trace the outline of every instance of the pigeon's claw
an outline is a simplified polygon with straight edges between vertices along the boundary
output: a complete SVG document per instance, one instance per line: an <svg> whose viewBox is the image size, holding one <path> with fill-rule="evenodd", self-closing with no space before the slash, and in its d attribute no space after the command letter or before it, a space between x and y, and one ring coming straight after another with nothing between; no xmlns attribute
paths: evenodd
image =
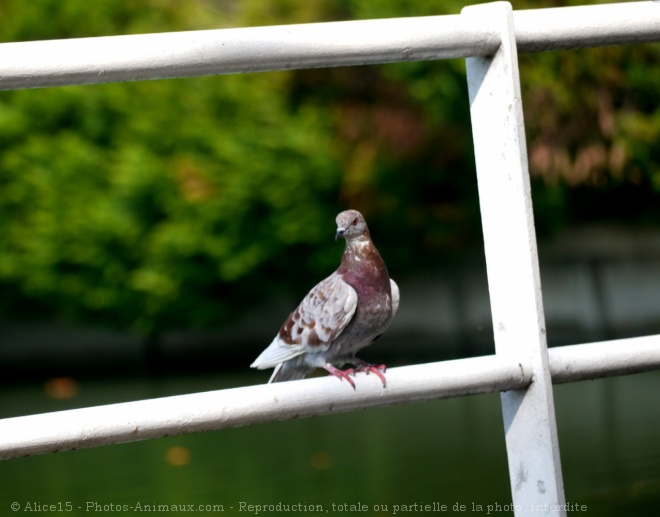
<svg viewBox="0 0 660 517"><path fill-rule="evenodd" d="M355 363L356 368L347 370L345 373L349 373L354 375L359 372L364 372L368 375L369 373L373 373L380 378L384 389L386 386L386 379L384 375L383 375L386 371L387 367L383 364L378 365L374 365L358 359L356 358Z"/></svg>
<svg viewBox="0 0 660 517"><path fill-rule="evenodd" d="M326 364L323 368L327 371L332 375L337 377L341 380L346 380L351 386L355 391L355 385L354 381L350 378L349 374L351 370L342 371L330 364Z"/></svg>

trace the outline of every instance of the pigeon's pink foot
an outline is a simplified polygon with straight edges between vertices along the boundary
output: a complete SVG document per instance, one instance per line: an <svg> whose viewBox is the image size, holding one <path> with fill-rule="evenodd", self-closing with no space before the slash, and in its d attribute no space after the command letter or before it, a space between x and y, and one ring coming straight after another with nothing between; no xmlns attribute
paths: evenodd
<svg viewBox="0 0 660 517"><path fill-rule="evenodd" d="M326 364L323 368L331 374L337 377L341 380L346 380L351 386L355 391L355 386L354 381L350 378L349 373L353 370L349 370L343 371L338 369L330 364Z"/></svg>
<svg viewBox="0 0 660 517"><path fill-rule="evenodd" d="M374 365L358 359L357 358L355 364L356 368L347 370L345 373L350 373L354 375L359 372L365 372L366 374L373 373L380 378L384 388L386 387L386 379L384 375L383 375L386 371L387 366L383 364L379 365Z"/></svg>

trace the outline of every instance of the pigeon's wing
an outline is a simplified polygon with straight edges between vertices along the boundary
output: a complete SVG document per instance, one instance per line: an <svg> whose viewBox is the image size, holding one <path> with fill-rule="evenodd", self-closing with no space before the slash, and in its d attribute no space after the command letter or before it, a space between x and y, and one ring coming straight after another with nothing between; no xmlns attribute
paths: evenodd
<svg viewBox="0 0 660 517"><path fill-rule="evenodd" d="M390 279L391 288L391 292L392 316L393 318L395 316L398 310L399 306L399 289L397 285L394 280Z"/></svg>
<svg viewBox="0 0 660 517"><path fill-rule="evenodd" d="M341 274L333 273L310 291L300 304L289 316L273 341L251 365L254 368L262 369L274 367L278 364L305 353L317 353L325 351L329 348L335 338L341 334L353 317L357 308L358 300L356 291L342 279Z"/></svg>

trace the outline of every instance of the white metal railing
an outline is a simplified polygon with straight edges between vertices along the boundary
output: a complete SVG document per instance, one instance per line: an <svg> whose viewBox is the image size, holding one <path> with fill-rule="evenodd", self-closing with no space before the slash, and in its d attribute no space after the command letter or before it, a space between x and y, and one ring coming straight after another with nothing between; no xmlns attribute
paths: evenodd
<svg viewBox="0 0 660 517"><path fill-rule="evenodd" d="M466 60L466 66L487 272L496 351L498 355L528 359L534 381L526 389L503 392L501 398L511 485L515 507L531 508L540 502L560 507L565 504L551 380L548 360L540 277L532 207L516 44L511 7L507 4L495 3L469 7L463 10L463 15L473 19L492 20L499 29L498 40L500 44L495 54L485 57L471 57Z"/></svg>
<svg viewBox="0 0 660 517"><path fill-rule="evenodd" d="M0 90L83 84L322 67L373 64L391 62L473 57L493 54L499 47L498 27L494 20L469 18L461 15L357 21L120 36L0 44ZM518 51L525 52L660 41L657 2L645 1L628 3L580 7L542 9L514 12L515 35Z"/></svg>
<svg viewBox="0 0 660 517"><path fill-rule="evenodd" d="M357 374L355 391L330 376L283 383L268 384L108 405L0 420L0 459L5 459L204 431L221 429L398 404L527 388L533 379L530 365L492 355L488 356L393 368L387 371L387 390L377 377ZM647 371L660 368L660 335L642 338L561 347L549 349L551 375L554 383L564 383Z"/></svg>
<svg viewBox="0 0 660 517"><path fill-rule="evenodd" d="M549 505L548 515L566 515L551 383L660 369L660 336L560 347L547 351L516 52L660 41L660 1L512 12L510 4L503 2L467 7L461 15L111 37L56 41L0 44L0 89L11 89L302 68L358 65L411 60L466 58L468 83L496 353L492 356L390 369L386 389L375 379L358 375L356 392L333 379L323 378L256 386L0 420L0 459L115 443L408 402L501 391L513 501L516 515L533 512L532 505Z"/></svg>

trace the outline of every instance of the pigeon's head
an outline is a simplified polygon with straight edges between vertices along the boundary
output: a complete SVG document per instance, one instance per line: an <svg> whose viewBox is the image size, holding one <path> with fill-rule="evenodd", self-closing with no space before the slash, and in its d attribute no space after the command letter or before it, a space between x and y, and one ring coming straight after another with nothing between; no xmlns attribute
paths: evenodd
<svg viewBox="0 0 660 517"><path fill-rule="evenodd" d="M365 218L356 210L347 210L339 214L336 219L337 228L336 235L336 240L343 236L347 240L366 236L368 239L369 233Z"/></svg>

